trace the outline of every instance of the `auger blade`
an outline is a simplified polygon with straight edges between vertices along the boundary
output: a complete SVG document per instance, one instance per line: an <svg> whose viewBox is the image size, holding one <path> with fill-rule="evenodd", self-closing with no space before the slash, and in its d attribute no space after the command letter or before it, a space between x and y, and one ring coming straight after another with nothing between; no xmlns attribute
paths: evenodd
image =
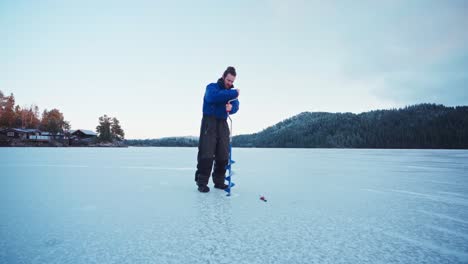
<svg viewBox="0 0 468 264"><path fill-rule="evenodd" d="M231 181L228 185L228 187L223 191L230 193L232 187L233 187L236 185L232 182Z"/></svg>

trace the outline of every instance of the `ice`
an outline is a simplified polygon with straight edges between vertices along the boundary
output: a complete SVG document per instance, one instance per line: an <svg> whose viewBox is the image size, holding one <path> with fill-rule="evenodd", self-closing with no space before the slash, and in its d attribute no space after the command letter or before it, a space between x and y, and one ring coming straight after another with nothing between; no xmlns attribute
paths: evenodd
<svg viewBox="0 0 468 264"><path fill-rule="evenodd" d="M468 263L468 150L382 150L358 149L232 149L235 158L232 197L226 197L224 192L213 188L206 194L197 192L194 180L197 148L0 148L0 263ZM264 202L259 199L262 194L268 201Z"/></svg>

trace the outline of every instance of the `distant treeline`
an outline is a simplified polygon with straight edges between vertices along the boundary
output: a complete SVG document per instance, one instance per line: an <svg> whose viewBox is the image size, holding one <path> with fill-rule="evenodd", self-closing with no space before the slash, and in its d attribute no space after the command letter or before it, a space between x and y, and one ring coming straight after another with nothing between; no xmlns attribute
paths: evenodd
<svg viewBox="0 0 468 264"><path fill-rule="evenodd" d="M154 139L129 139L125 140L125 144L129 146L147 146L170 147L194 147L198 146L198 139L185 137L166 137L168 138Z"/></svg>
<svg viewBox="0 0 468 264"><path fill-rule="evenodd" d="M468 106L450 107L433 104L420 104L397 109L371 111L358 114L348 113L305 112L287 119L260 132L247 135L241 135L233 137L233 146L238 147L292 148L429 148L468 149ZM175 146L194 147L198 145L197 138L173 137L172 138L137 140L126 140L127 144L131 146Z"/></svg>
<svg viewBox="0 0 468 264"><path fill-rule="evenodd" d="M371 111L359 114L345 113L305 112L285 120L258 133L247 135L241 135L233 138L233 145L240 147L279 147L302 148L449 148L468 148L468 106L452 107L446 107L442 105L430 104L420 104L399 109Z"/></svg>

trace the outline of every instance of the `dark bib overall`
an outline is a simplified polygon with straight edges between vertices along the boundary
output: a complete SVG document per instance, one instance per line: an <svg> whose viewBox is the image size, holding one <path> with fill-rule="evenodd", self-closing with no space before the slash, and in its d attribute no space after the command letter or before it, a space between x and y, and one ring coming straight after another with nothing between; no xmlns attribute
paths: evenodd
<svg viewBox="0 0 468 264"><path fill-rule="evenodd" d="M197 162L198 160L197 169L195 176L195 180L199 186L208 184L214 160L214 167L212 177L213 183L216 185L223 185L225 180L226 166L228 164L229 152L229 127L227 121L224 119L218 119L213 116L208 116L204 115L202 119L199 140Z"/></svg>

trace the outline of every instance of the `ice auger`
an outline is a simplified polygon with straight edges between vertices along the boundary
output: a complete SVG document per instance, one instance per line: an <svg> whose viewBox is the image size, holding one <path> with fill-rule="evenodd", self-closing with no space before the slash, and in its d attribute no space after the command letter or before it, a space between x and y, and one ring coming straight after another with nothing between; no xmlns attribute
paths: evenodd
<svg viewBox="0 0 468 264"><path fill-rule="evenodd" d="M227 184L228 187L224 190L227 192L227 196L231 196L231 188L235 186L234 182L232 182L232 177L234 173L233 172L231 167L235 162L232 158L232 120L228 111L227 114L230 123L229 130L229 153L228 164L226 165L226 169L228 172L228 176L225 177L225 179L228 183ZM237 98L228 101L228 105L229 104L233 101L238 99Z"/></svg>

